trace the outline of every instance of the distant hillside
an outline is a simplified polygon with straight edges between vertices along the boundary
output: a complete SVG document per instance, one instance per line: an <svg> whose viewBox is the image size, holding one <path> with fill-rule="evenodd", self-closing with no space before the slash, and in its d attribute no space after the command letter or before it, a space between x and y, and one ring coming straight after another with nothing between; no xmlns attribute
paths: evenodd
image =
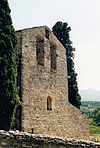
<svg viewBox="0 0 100 148"><path fill-rule="evenodd" d="M95 110L96 108L100 108L100 101L82 101L82 103L80 107L80 111L81 110L87 114L89 115L90 113L91 112Z"/></svg>
<svg viewBox="0 0 100 148"><path fill-rule="evenodd" d="M81 90L80 93L82 101L100 101L100 91L98 91L91 89L83 89L85 90Z"/></svg>

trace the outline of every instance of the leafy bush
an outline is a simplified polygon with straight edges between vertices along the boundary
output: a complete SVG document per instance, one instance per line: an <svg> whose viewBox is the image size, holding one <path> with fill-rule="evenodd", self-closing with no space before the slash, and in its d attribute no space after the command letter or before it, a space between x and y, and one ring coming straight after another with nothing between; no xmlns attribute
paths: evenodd
<svg viewBox="0 0 100 148"><path fill-rule="evenodd" d="M93 121L93 125L98 126L100 126L100 108L95 109L92 113L91 118L93 119L92 123Z"/></svg>
<svg viewBox="0 0 100 148"><path fill-rule="evenodd" d="M90 125L90 135L96 134L100 134L100 127L96 126Z"/></svg>

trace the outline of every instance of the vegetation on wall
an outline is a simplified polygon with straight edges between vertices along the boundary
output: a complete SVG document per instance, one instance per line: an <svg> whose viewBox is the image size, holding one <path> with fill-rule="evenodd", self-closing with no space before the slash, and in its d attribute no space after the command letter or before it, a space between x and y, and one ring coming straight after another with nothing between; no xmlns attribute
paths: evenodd
<svg viewBox="0 0 100 148"><path fill-rule="evenodd" d="M20 103L18 95L17 82L17 67L18 61L17 56L14 49L15 45L17 41L16 34L15 36L15 31L13 27L11 18L10 13L11 12L9 6L8 1L6 0L1 0L0 3L0 129L7 130L11 129L10 128L12 116L14 116L13 114L14 108L15 110L16 105Z"/></svg>
<svg viewBox="0 0 100 148"><path fill-rule="evenodd" d="M71 30L71 29L68 25L67 23L58 22L53 26L52 30L55 35L65 48L66 50L67 61L68 75L68 91L69 101L70 103L78 108L80 108L81 102L81 98L78 91L77 76L76 72L75 74L74 59L73 61L74 57L74 54L75 48L72 47L72 42L71 42L69 33Z"/></svg>

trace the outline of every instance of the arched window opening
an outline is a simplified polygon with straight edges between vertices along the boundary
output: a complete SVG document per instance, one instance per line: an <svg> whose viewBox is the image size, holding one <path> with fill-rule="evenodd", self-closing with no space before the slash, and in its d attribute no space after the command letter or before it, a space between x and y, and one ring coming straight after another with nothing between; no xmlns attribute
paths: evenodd
<svg viewBox="0 0 100 148"><path fill-rule="evenodd" d="M52 99L49 95L47 98L47 110L52 110Z"/></svg>

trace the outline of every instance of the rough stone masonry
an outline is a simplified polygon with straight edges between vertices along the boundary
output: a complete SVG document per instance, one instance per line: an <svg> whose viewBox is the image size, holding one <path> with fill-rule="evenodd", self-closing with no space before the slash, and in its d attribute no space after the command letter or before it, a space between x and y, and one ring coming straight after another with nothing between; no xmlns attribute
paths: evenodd
<svg viewBox="0 0 100 148"><path fill-rule="evenodd" d="M3 131L0 131L0 148L100 148L100 143L91 142L91 141L80 140L70 139L72 138L68 139L65 139L57 137L45 135L34 134L30 134L25 132L11 131L7 132Z"/></svg>
<svg viewBox="0 0 100 148"><path fill-rule="evenodd" d="M66 54L66 50L50 30L48 27L44 26L42 27L38 27L17 31L18 43L16 47L20 62L19 67L18 84L20 88L20 97L22 102L21 115L21 122L17 125L21 124L20 126L22 131L26 132L30 132L36 134L42 134L61 137L66 138L85 139L89 139L89 121L88 116L75 107L70 104L68 100L68 82L67 73Z"/></svg>

